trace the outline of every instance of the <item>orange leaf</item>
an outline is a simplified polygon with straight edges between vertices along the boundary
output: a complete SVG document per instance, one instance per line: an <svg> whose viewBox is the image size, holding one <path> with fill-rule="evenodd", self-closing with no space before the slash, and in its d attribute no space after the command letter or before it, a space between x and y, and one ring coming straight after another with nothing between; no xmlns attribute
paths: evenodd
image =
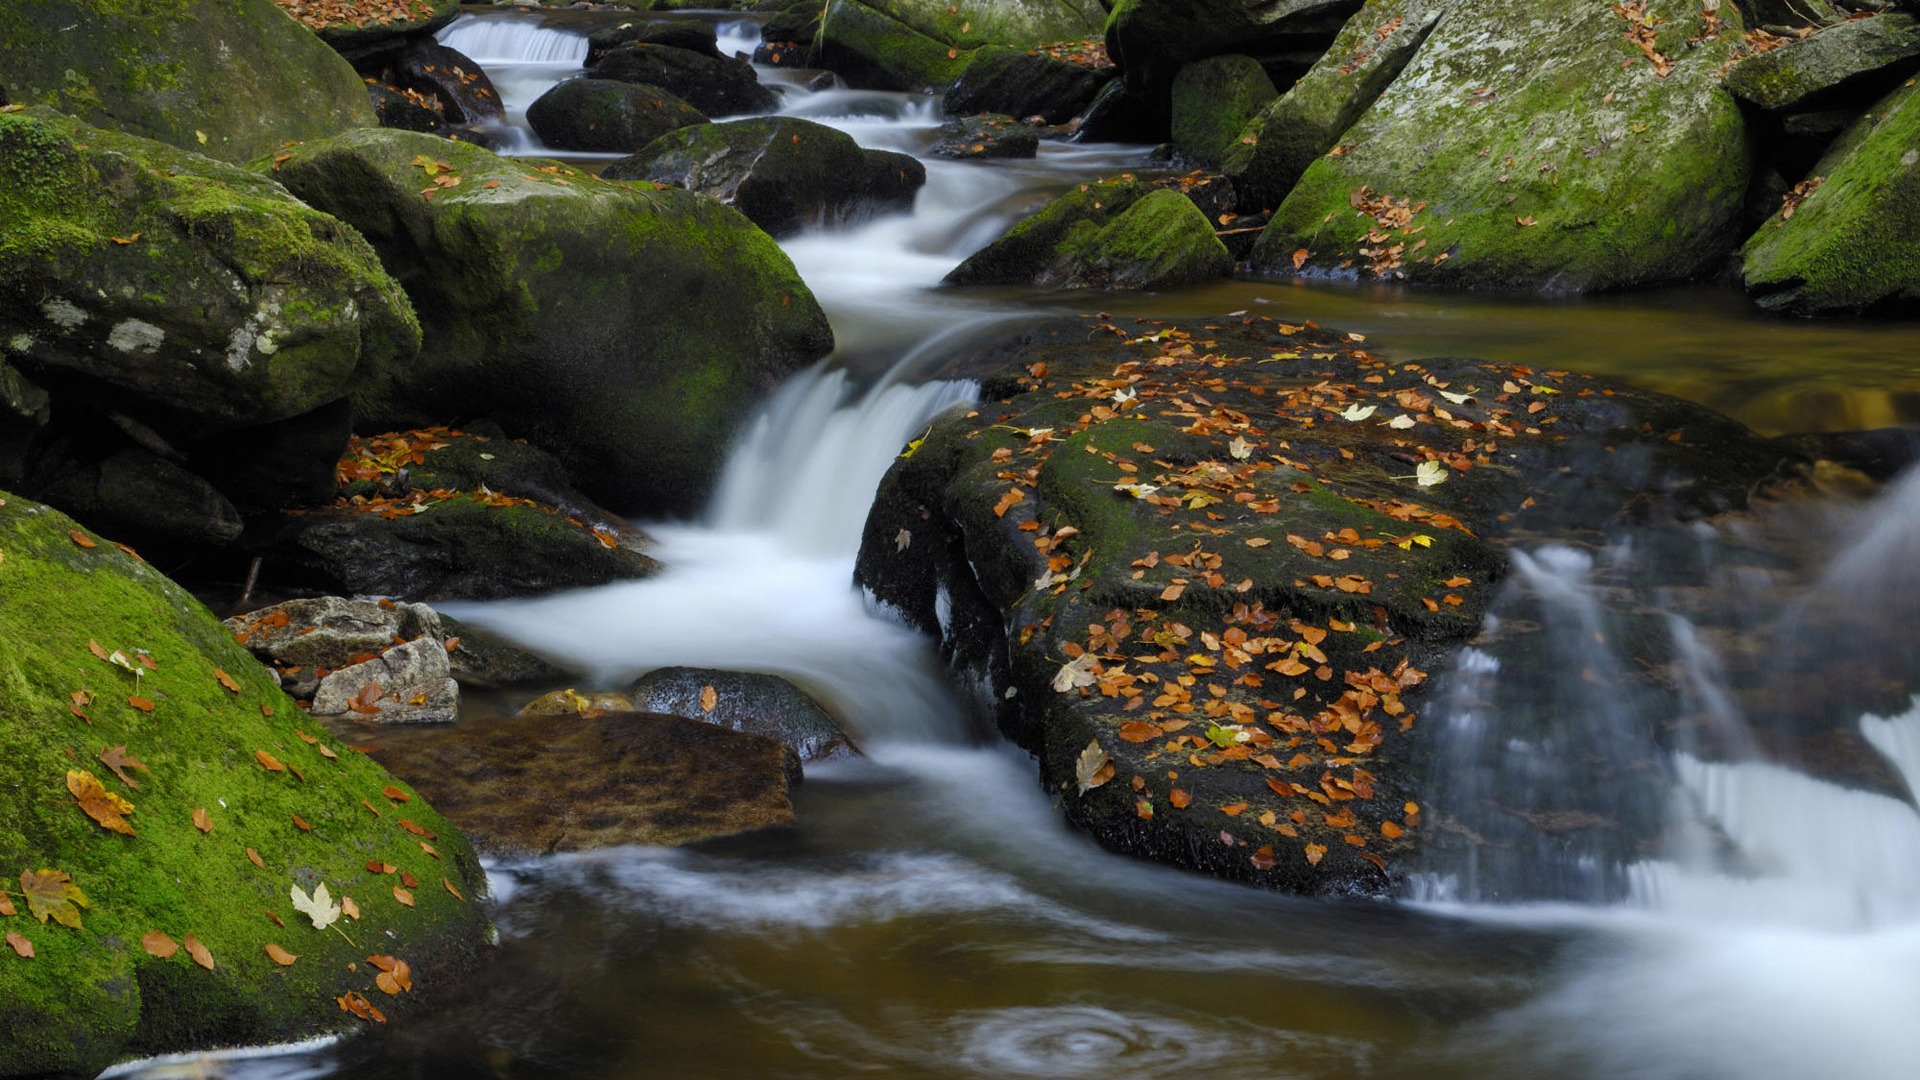
<svg viewBox="0 0 1920 1080"><path fill-rule="evenodd" d="M275 943L266 943L264 947L266 954L277 964L281 966L290 966L298 960L298 956L289 952Z"/></svg>
<svg viewBox="0 0 1920 1080"><path fill-rule="evenodd" d="M1305 847L1305 856L1310 865L1317 866L1328 849L1323 845L1309 843Z"/></svg>
<svg viewBox="0 0 1920 1080"><path fill-rule="evenodd" d="M0 916L11 917L18 913L11 901L4 893L0 893Z"/></svg>
<svg viewBox="0 0 1920 1080"><path fill-rule="evenodd" d="M396 901L405 906L411 908L415 906L413 894L407 890L399 886L393 887L393 895Z"/></svg>
<svg viewBox="0 0 1920 1080"><path fill-rule="evenodd" d="M127 702L130 706L145 713L151 713L155 707L155 703L149 699L138 695L128 697Z"/></svg>
<svg viewBox="0 0 1920 1080"><path fill-rule="evenodd" d="M1276 862L1271 845L1264 845L1249 857L1252 865L1258 870L1264 871L1272 869Z"/></svg>
<svg viewBox="0 0 1920 1080"><path fill-rule="evenodd" d="M193 934L189 933L184 938L183 944L190 957L196 964L209 971L215 969L215 961L209 950Z"/></svg>
<svg viewBox="0 0 1920 1080"><path fill-rule="evenodd" d="M69 770L66 779L67 788L77 800L80 808L103 828L129 836L135 835L135 831L123 816L134 811L133 804L113 793L106 790L99 779L89 772Z"/></svg>
<svg viewBox="0 0 1920 1080"><path fill-rule="evenodd" d="M1404 833L1404 830L1398 825L1391 821L1384 821L1380 826L1380 831L1382 835L1390 839L1400 838Z"/></svg>
<svg viewBox="0 0 1920 1080"><path fill-rule="evenodd" d="M1164 730L1157 725L1139 721L1129 721L1121 726L1118 735L1125 741L1138 744L1148 742L1164 734Z"/></svg>
<svg viewBox="0 0 1920 1080"><path fill-rule="evenodd" d="M256 750L253 754L261 766L269 772L280 772L285 771L285 765L271 754L264 750Z"/></svg>
<svg viewBox="0 0 1920 1080"><path fill-rule="evenodd" d="M1296 250L1292 255L1292 261L1293 265L1296 270L1300 269L1303 265L1311 256L1312 252L1308 249L1303 247Z"/></svg>
<svg viewBox="0 0 1920 1080"><path fill-rule="evenodd" d="M1515 217L1516 224L1522 227L1530 227L1535 226L1536 222L1532 214L1524 217Z"/></svg>
<svg viewBox="0 0 1920 1080"><path fill-rule="evenodd" d="M447 879L443 878L443 885L448 892L458 900L465 902L465 898L459 890Z"/></svg>
<svg viewBox="0 0 1920 1080"><path fill-rule="evenodd" d="M5 943L14 950L19 957L30 959L36 955L32 943L19 933L10 931L5 936Z"/></svg>
<svg viewBox="0 0 1920 1080"><path fill-rule="evenodd" d="M417 836L428 839L436 839L438 835L408 819L400 819L398 823L402 829Z"/></svg>
<svg viewBox="0 0 1920 1080"><path fill-rule="evenodd" d="M410 801L411 796L407 793L391 785L382 788L382 794L391 800L402 803Z"/></svg>
<svg viewBox="0 0 1920 1080"><path fill-rule="evenodd" d="M1190 805L1192 798L1189 792L1179 788L1175 788L1170 791L1169 802L1177 809L1183 809Z"/></svg>
<svg viewBox="0 0 1920 1080"><path fill-rule="evenodd" d="M365 864L366 869L372 873L381 874L390 874L395 872L397 868L394 864L381 862L377 860L368 860Z"/></svg>
<svg viewBox="0 0 1920 1080"><path fill-rule="evenodd" d="M220 668L215 668L216 680L226 689L231 692L238 693L241 689L239 683L230 675Z"/></svg>
<svg viewBox="0 0 1920 1080"><path fill-rule="evenodd" d="M169 959L179 951L179 945L168 935L162 931L154 930L143 935L140 943L143 950L150 955L160 959Z"/></svg>
<svg viewBox="0 0 1920 1080"><path fill-rule="evenodd" d="M1171 584L1160 593L1160 599L1164 601L1174 601L1179 599L1183 593L1185 588L1184 584Z"/></svg>
<svg viewBox="0 0 1920 1080"><path fill-rule="evenodd" d="M706 685L701 692L699 701L704 712L712 713L717 706L718 700L717 690L711 685Z"/></svg>
<svg viewBox="0 0 1920 1080"><path fill-rule="evenodd" d="M1245 801L1220 807L1221 812L1231 817L1236 817L1245 811L1250 807Z"/></svg>
<svg viewBox="0 0 1920 1080"><path fill-rule="evenodd" d="M344 895L339 900L344 915L351 919L358 920L361 916L360 909L352 897Z"/></svg>
<svg viewBox="0 0 1920 1080"><path fill-rule="evenodd" d="M1008 490L995 505L994 510L995 517L1002 517L1008 509L1024 500L1025 494L1022 489L1016 486Z"/></svg>
<svg viewBox="0 0 1920 1080"><path fill-rule="evenodd" d="M192 820L195 827L205 834L210 833L213 828L213 822L205 808L198 808L193 811Z"/></svg>
<svg viewBox="0 0 1920 1080"><path fill-rule="evenodd" d="M296 827L303 831L308 832L312 832L312 826L297 814L289 814Z"/></svg>
<svg viewBox="0 0 1920 1080"><path fill-rule="evenodd" d="M79 530L74 530L70 532L70 539L75 545L83 549L92 549L98 547L98 543L87 536Z"/></svg>
<svg viewBox="0 0 1920 1080"><path fill-rule="evenodd" d="M248 847L245 852L248 860L261 869L265 869L263 860L255 849Z"/></svg>

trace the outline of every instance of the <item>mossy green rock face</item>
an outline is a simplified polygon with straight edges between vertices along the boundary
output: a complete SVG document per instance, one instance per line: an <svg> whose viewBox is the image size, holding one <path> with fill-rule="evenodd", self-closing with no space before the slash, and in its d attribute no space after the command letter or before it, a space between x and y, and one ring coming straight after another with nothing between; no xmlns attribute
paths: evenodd
<svg viewBox="0 0 1920 1080"><path fill-rule="evenodd" d="M482 149L404 131L362 131L295 148L274 174L305 201L346 218L369 239L412 298L428 334L421 358L358 396L363 431L485 416L560 458L586 493L622 513L684 512L697 507L720 467L734 432L760 397L783 377L830 351L833 339L824 315L783 251L739 212L694 192L605 181L560 164L501 158Z"/></svg>
<svg viewBox="0 0 1920 1080"><path fill-rule="evenodd" d="M855 577L912 625L942 638L943 653L995 702L1000 729L1039 758L1041 779L1069 820L1115 850L1291 892L1387 895L1414 869L1431 832L1405 804L1430 804L1434 732L1427 678L1477 634L1506 568L1505 542L1584 534L1630 514L1694 516L1739 507L1785 452L1697 405L1593 381L1468 359L1387 362L1353 336L1235 315L1168 322L1056 320L958 359L988 369L978 405L946 414L884 478L865 526Z"/></svg>
<svg viewBox="0 0 1920 1080"><path fill-rule="evenodd" d="M955 82L979 50L993 46L1029 47L1057 41L1080 40L1100 35L1107 11L1098 0L846 0L829 0L815 44L821 63L859 84L906 90L944 90Z"/></svg>
<svg viewBox="0 0 1920 1080"><path fill-rule="evenodd" d="M373 762L312 724L212 615L161 575L47 508L0 492L0 764L8 804L0 817L0 879L19 915L0 920L0 929L26 939L35 955L0 963L0 1075L89 1075L125 1056L290 1039L356 1025L335 999L361 993L392 1014L446 992L488 948L484 875L467 842L419 798L402 804L384 792L405 790ZM76 928L34 918L20 890L22 872L63 872L88 901ZM352 897L360 914L321 931L291 906L291 887L311 892L323 883L334 898ZM85 787L84 773L134 808L122 817L131 834L108 831L83 812L68 785ZM412 967L414 992L394 997L376 991L368 954L391 954ZM142 948L143 937L156 931L182 943L188 934L211 953L212 970L194 964L186 950L162 959ZM368 871L368 861L391 864L419 880L409 906L395 896L400 877ZM132 759L118 776L98 755L121 746ZM288 967L269 959L269 944L299 957ZM125 658L132 671L95 656L95 647Z"/></svg>
<svg viewBox="0 0 1920 1080"><path fill-rule="evenodd" d="M1374 103L1423 43L1449 0L1371 0L1347 22L1327 53L1308 73L1254 117L1225 147L1219 168L1232 182L1243 210L1277 207L1308 167L1338 143L1341 135Z"/></svg>
<svg viewBox="0 0 1920 1080"><path fill-rule="evenodd" d="M1186 160L1205 167L1217 167L1246 124L1279 94L1258 62L1247 56L1231 54L1199 60L1185 67L1174 80L1172 92L1172 129L1174 149Z"/></svg>
<svg viewBox="0 0 1920 1080"><path fill-rule="evenodd" d="M191 4L154 0L11 0L0 7L0 82L13 102L51 105L99 126L115 128L239 163L276 149L283 141L320 137L377 123L366 89L347 61L267 0L195 0Z"/></svg>
<svg viewBox="0 0 1920 1080"><path fill-rule="evenodd" d="M1737 237L1749 172L1745 121L1716 74L1740 38L1738 18L1725 4L1715 25L1691 1L1657 0L1646 7L1657 22L1635 23L1605 4L1455 0L1406 69L1330 152L1309 167L1256 244L1251 261L1257 270L1567 292L1601 290L1696 277L1721 265ZM1651 57L1629 39L1640 34Z"/></svg>
<svg viewBox="0 0 1920 1080"><path fill-rule="evenodd" d="M1152 184L1127 176L1082 184L1047 203L1038 211L1012 226L1000 237L962 262L945 279L949 285L1047 283L1041 279L1060 261L1061 249L1072 230L1088 225L1099 230L1154 189Z"/></svg>
<svg viewBox="0 0 1920 1080"><path fill-rule="evenodd" d="M43 107L0 116L0 351L19 368L79 377L217 427L284 419L346 396L351 385L414 355L420 331L404 295L363 239L338 220L300 203L278 185L251 172L153 141L94 128Z"/></svg>
<svg viewBox="0 0 1920 1080"><path fill-rule="evenodd" d="M1740 98L1768 110L1792 109L1816 95L1920 57L1920 25L1912 16L1892 14L1870 18L1840 21L1806 38L1742 60L1727 73L1726 88Z"/></svg>
<svg viewBox="0 0 1920 1080"><path fill-rule="evenodd" d="M1128 86L1145 99L1163 104L1169 86L1180 71L1194 60L1234 52L1256 55L1272 47L1285 47L1294 35L1322 30L1331 19L1333 29L1359 6L1356 0L1117 0L1106 25L1105 38L1109 54L1121 68Z"/></svg>
<svg viewBox="0 0 1920 1080"><path fill-rule="evenodd" d="M1176 287L1231 273L1234 262L1205 216L1186 195L1130 176L1080 185L1050 203L958 266L946 279L949 284L1034 284L1042 287L1136 289Z"/></svg>
<svg viewBox="0 0 1920 1080"><path fill-rule="evenodd" d="M1776 213L1744 245L1742 274L1749 294L1766 310L1791 315L1845 314L1897 305L1907 312L1920 296L1920 209L1920 87L1901 88L1873 108L1845 132L1813 170L1824 181L1785 218Z"/></svg>

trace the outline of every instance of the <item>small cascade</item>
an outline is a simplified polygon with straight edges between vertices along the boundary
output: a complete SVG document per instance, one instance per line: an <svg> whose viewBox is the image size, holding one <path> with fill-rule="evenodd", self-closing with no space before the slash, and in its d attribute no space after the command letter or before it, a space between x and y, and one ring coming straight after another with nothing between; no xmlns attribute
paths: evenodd
<svg viewBox="0 0 1920 1080"><path fill-rule="evenodd" d="M489 75L497 78L493 69L506 65L539 65L576 70L584 65L588 49L587 37L579 33L548 28L538 16L479 16L468 14L456 19L437 34L439 43L465 55L488 69Z"/></svg>

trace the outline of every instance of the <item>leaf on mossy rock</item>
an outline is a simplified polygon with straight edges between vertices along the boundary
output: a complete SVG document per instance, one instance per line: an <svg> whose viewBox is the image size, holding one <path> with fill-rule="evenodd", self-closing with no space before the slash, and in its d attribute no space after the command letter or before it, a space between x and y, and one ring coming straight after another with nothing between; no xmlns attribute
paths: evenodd
<svg viewBox="0 0 1920 1080"><path fill-rule="evenodd" d="M179 945L169 935L161 931L156 930L146 933L141 939L141 947L148 954L160 959L169 959L179 951Z"/></svg>
<svg viewBox="0 0 1920 1080"><path fill-rule="evenodd" d="M22 891L27 899L30 913L43 923L50 919L72 929L81 929L81 918L78 908L90 907L88 900L65 872L47 868L36 871L23 871L20 878Z"/></svg>
<svg viewBox="0 0 1920 1080"><path fill-rule="evenodd" d="M184 947L193 961L198 965L209 971L214 970L215 962L211 952L193 934L189 933L184 938Z"/></svg>
<svg viewBox="0 0 1920 1080"><path fill-rule="evenodd" d="M281 966L290 966L298 960L298 956L289 952L275 943L266 943L264 949L267 955L277 964Z"/></svg>
<svg viewBox="0 0 1920 1080"><path fill-rule="evenodd" d="M107 767L125 784L132 790L138 790L139 785L124 770L134 769L151 774L151 770L142 762L128 752L128 747L124 744L117 747L104 747L97 756L97 760Z"/></svg>
<svg viewBox="0 0 1920 1080"><path fill-rule="evenodd" d="M136 835L135 831L123 816L134 811L134 806L125 799L105 789L101 781L91 773L83 770L70 770L67 774L67 787L76 799L80 808L97 823L108 830L130 836Z"/></svg>
<svg viewBox="0 0 1920 1080"><path fill-rule="evenodd" d="M8 932L4 939L6 944L14 950L19 957L26 959L31 959L36 955L32 943L22 935L16 932Z"/></svg>

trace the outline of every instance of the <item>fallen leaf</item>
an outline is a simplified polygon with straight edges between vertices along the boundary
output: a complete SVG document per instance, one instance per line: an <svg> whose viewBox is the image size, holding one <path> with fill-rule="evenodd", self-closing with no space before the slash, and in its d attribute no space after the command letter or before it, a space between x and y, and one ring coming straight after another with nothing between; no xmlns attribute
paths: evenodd
<svg viewBox="0 0 1920 1080"><path fill-rule="evenodd" d="M245 852L248 860L261 869L265 869L263 860L255 849L248 847Z"/></svg>
<svg viewBox="0 0 1920 1080"><path fill-rule="evenodd" d="M210 971L215 969L215 962L210 950L191 933L184 936L183 945L193 962L205 969Z"/></svg>
<svg viewBox="0 0 1920 1080"><path fill-rule="evenodd" d="M1122 725L1118 733L1122 740L1137 744L1151 741L1163 735L1165 731L1157 725L1139 721L1129 721Z"/></svg>
<svg viewBox="0 0 1920 1080"><path fill-rule="evenodd" d="M296 814L290 814L293 824L302 831L308 832L312 832L312 826L305 820Z"/></svg>
<svg viewBox="0 0 1920 1080"><path fill-rule="evenodd" d="M277 944L269 942L265 944L264 948L267 955L277 964L281 966L290 966L298 960L298 956L289 952Z"/></svg>
<svg viewBox="0 0 1920 1080"><path fill-rule="evenodd" d="M1177 809L1183 809L1190 805L1192 798L1189 792L1179 788L1175 788L1170 791L1169 802Z"/></svg>
<svg viewBox="0 0 1920 1080"><path fill-rule="evenodd" d="M141 947L148 954L160 959L169 959L179 951L179 945L169 935L161 931L156 930L146 933L141 939Z"/></svg>
<svg viewBox="0 0 1920 1080"><path fill-rule="evenodd" d="M413 894L407 890L397 885L392 889L395 900L404 906L411 908L415 906Z"/></svg>
<svg viewBox="0 0 1920 1080"><path fill-rule="evenodd" d="M106 790L99 779L89 772L81 770L70 770L67 774L66 787L73 794L82 810L103 828L129 836L136 835L134 829L123 816L134 811L134 805L116 794Z"/></svg>
<svg viewBox="0 0 1920 1080"><path fill-rule="evenodd" d="M1350 406L1339 414L1342 418L1352 422L1362 421L1373 415L1377 410L1377 406L1368 405L1364 406L1356 404Z"/></svg>
<svg viewBox="0 0 1920 1080"><path fill-rule="evenodd" d="M220 685L231 692L238 693L241 689L240 684L230 675L220 668L215 668L216 678Z"/></svg>
<svg viewBox="0 0 1920 1080"><path fill-rule="evenodd" d="M1303 247L1296 250L1291 256L1294 269L1299 270L1303 265L1311 256L1312 252L1308 249Z"/></svg>
<svg viewBox="0 0 1920 1080"><path fill-rule="evenodd" d="M1066 693L1078 688L1091 686L1098 682L1098 676L1094 670L1098 663L1097 658L1091 653L1084 653L1067 663L1063 663L1050 684L1056 692Z"/></svg>
<svg viewBox="0 0 1920 1080"><path fill-rule="evenodd" d="M281 772L286 770L284 764L266 750L255 750L254 755L259 764L269 772Z"/></svg>
<svg viewBox="0 0 1920 1080"><path fill-rule="evenodd" d="M1088 791L1103 785L1111 779L1114 773L1113 764L1109 756L1095 739L1090 741L1076 759L1076 776L1079 786L1079 793L1083 795Z"/></svg>
<svg viewBox="0 0 1920 1080"><path fill-rule="evenodd" d="M1415 476L1417 484L1422 487L1428 487L1435 486L1446 481L1445 468L1439 461L1422 461L1416 468Z"/></svg>
<svg viewBox="0 0 1920 1080"><path fill-rule="evenodd" d="M391 800L401 803L409 802L411 798L409 794L391 785L382 788L382 794Z"/></svg>
<svg viewBox="0 0 1920 1080"><path fill-rule="evenodd" d="M108 767L119 779L131 789L138 790L138 784L123 770L134 769L151 774L149 768L138 759L127 752L127 746L123 744L117 747L103 748L97 756L97 760Z"/></svg>
<svg viewBox="0 0 1920 1080"><path fill-rule="evenodd" d="M35 951L32 943L19 933L10 931L5 936L5 943L14 950L19 957L29 959L35 957Z"/></svg>
<svg viewBox="0 0 1920 1080"><path fill-rule="evenodd" d="M316 929L324 929L338 920L342 913L342 907L334 902L325 883L317 884L311 895L295 884L290 885L290 899L295 910L307 915Z"/></svg>
<svg viewBox="0 0 1920 1080"><path fill-rule="evenodd" d="M193 825L204 834L210 833L213 828L213 822L205 808L198 808L193 811L192 818Z"/></svg>
<svg viewBox="0 0 1920 1080"><path fill-rule="evenodd" d="M1305 847L1305 856L1310 865L1317 866L1328 849L1323 845L1309 843Z"/></svg>
<svg viewBox="0 0 1920 1080"><path fill-rule="evenodd" d="M717 690L711 685L706 685L700 693L700 702L703 712L712 713L717 706L718 700Z"/></svg>
<svg viewBox="0 0 1920 1080"><path fill-rule="evenodd" d="M352 897L343 895L339 901L343 916L358 921L361 916L360 909Z"/></svg>
<svg viewBox="0 0 1920 1080"><path fill-rule="evenodd" d="M74 530L70 532L70 539L75 545L83 549L93 549L98 547L97 542L88 537L82 532L78 530Z"/></svg>
<svg viewBox="0 0 1920 1080"><path fill-rule="evenodd" d="M150 713L157 707L152 700L142 696L135 695L127 697L127 703L132 707L144 713Z"/></svg>
<svg viewBox="0 0 1920 1080"><path fill-rule="evenodd" d="M461 892L447 879L443 877L443 885L446 890L458 900L465 902L465 898Z"/></svg>
<svg viewBox="0 0 1920 1080"><path fill-rule="evenodd" d="M417 836L427 839L436 839L438 835L408 819L400 819L397 824L404 830Z"/></svg>
<svg viewBox="0 0 1920 1080"><path fill-rule="evenodd" d="M7 917L11 917L17 915L17 910L10 899L4 892L0 892L0 916Z"/></svg>

